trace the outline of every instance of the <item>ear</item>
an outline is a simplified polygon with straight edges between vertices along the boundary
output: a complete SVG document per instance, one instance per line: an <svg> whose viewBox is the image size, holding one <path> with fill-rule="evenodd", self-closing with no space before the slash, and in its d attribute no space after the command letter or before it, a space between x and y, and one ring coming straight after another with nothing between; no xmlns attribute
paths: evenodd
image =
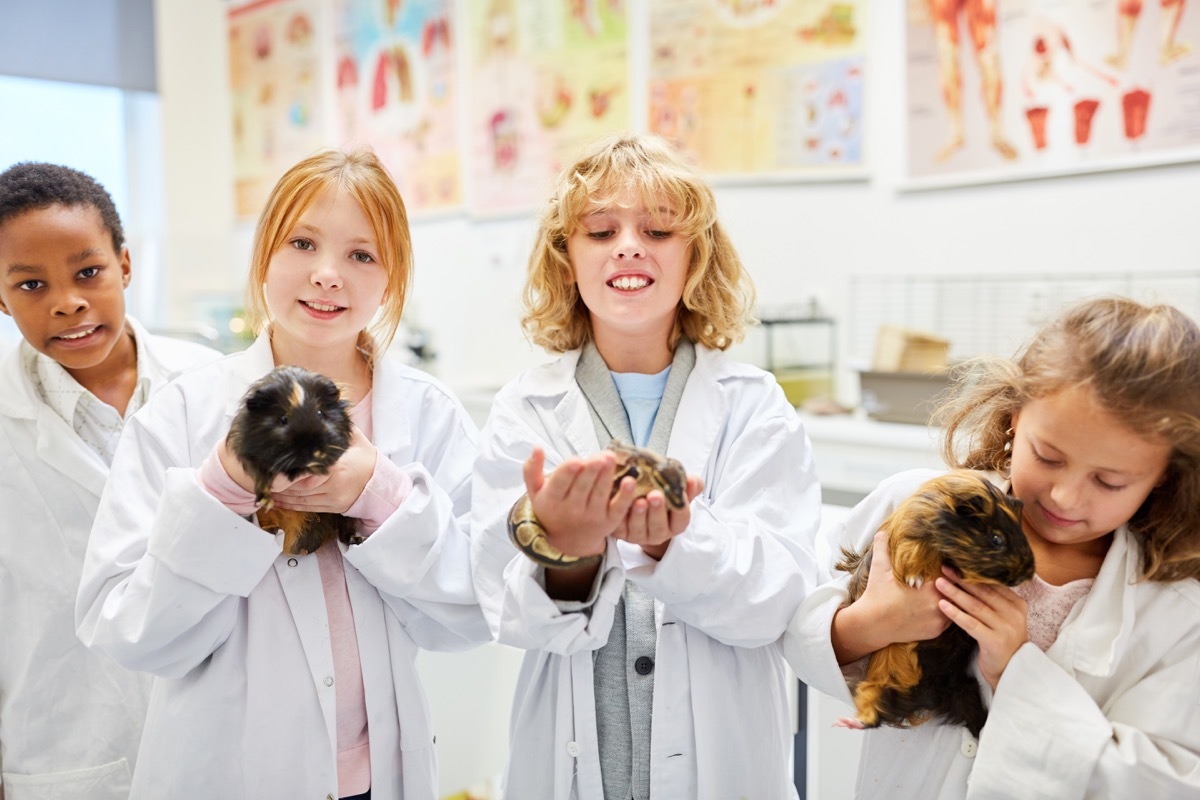
<svg viewBox="0 0 1200 800"><path fill-rule="evenodd" d="M121 250L120 257L123 288L128 288L131 281L131 257L129 248L125 245Z"/></svg>

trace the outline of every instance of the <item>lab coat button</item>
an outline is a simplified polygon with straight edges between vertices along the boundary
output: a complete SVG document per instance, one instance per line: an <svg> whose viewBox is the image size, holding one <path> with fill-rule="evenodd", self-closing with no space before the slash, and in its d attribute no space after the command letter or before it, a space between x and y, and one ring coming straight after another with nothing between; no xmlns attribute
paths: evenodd
<svg viewBox="0 0 1200 800"><path fill-rule="evenodd" d="M654 664L654 660L646 656L637 658L634 664L635 671L640 675L647 675L653 670Z"/></svg>
<svg viewBox="0 0 1200 800"><path fill-rule="evenodd" d="M327 794L325 800L335 800L334 796L331 794Z"/></svg>
<svg viewBox="0 0 1200 800"><path fill-rule="evenodd" d="M578 757L581 752L581 747L576 741L569 741L566 746L566 750L569 756L574 757Z"/></svg>
<svg viewBox="0 0 1200 800"><path fill-rule="evenodd" d="M287 563L289 567L296 567L298 564L298 560L295 558L289 558Z"/></svg>
<svg viewBox="0 0 1200 800"><path fill-rule="evenodd" d="M331 676L327 676L324 680L324 684L328 687L333 686L334 682L334 678Z"/></svg>
<svg viewBox="0 0 1200 800"><path fill-rule="evenodd" d="M969 758L975 757L977 750L977 744L975 740L964 737L961 747L961 751L963 755Z"/></svg>

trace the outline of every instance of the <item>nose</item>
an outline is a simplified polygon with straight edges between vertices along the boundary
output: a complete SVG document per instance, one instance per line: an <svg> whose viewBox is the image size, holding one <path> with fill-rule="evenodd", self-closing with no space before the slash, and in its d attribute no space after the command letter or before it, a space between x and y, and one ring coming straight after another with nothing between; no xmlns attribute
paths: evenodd
<svg viewBox="0 0 1200 800"><path fill-rule="evenodd" d="M614 251L614 255L618 260L640 258L645 257L645 247L640 233L636 229L624 228L617 232Z"/></svg>
<svg viewBox="0 0 1200 800"><path fill-rule="evenodd" d="M52 305L52 314L57 317L71 316L85 311L89 306L86 298L72 286L61 291L55 295Z"/></svg>
<svg viewBox="0 0 1200 800"><path fill-rule="evenodd" d="M1065 513L1077 508L1082 496L1081 479L1073 477L1064 477L1056 481L1051 488L1050 495L1058 511Z"/></svg>
<svg viewBox="0 0 1200 800"><path fill-rule="evenodd" d="M333 259L329 258L323 258L315 265L309 280L315 286L324 289L332 289L341 288L343 284L342 276Z"/></svg>

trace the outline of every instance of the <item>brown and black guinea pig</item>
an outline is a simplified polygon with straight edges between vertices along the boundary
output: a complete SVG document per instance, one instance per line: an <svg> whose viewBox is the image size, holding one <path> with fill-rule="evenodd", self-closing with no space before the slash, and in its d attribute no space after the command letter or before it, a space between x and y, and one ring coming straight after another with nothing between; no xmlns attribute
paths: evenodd
<svg viewBox="0 0 1200 800"><path fill-rule="evenodd" d="M335 535L347 544L360 541L353 519L334 513L300 511L274 507L269 487L276 476L283 475L292 481L306 474L326 474L350 445L352 426L347 405L338 386L327 377L296 366L280 366L250 386L232 423L227 439L229 448L253 480L260 528L285 532L283 552L294 555L311 553Z"/></svg>
<svg viewBox="0 0 1200 800"><path fill-rule="evenodd" d="M1021 502L1005 494L982 475L968 470L955 470L925 482L882 523L895 579L916 587L939 576L943 564L959 572L964 582L1016 585L1033 578L1035 560L1021 526ZM953 623L937 638L920 642L894 643L875 652L869 659L866 676L855 688L854 697L858 721L864 727L909 727L937 718L948 724L963 725L977 738L987 717L978 682L971 670L977 642ZM870 544L861 554L845 551L837 568L851 573L849 603L865 592L872 557Z"/></svg>

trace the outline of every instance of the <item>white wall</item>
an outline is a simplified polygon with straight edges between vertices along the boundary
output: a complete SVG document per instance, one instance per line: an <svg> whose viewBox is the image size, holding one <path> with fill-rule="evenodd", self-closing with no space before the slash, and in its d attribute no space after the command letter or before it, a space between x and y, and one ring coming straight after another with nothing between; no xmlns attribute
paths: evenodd
<svg viewBox="0 0 1200 800"><path fill-rule="evenodd" d="M756 280L760 295L775 304L802 303L815 294L834 316L845 316L849 276L869 274L1030 274L1160 270L1200 270L1195 218L1200 192L1200 164L906 194L897 190L901 159L903 2L876 0L871 5L867 150L874 179L862 182L718 187L721 214ZM224 2L220 0L156 0L167 197L166 286L173 323L188 321L193 293L225 292L240 297L250 241L248 226L233 223L231 144L226 77ZM530 218L483 222L453 216L413 223L417 271L411 317L432 332L439 375L457 390L494 387L544 357L522 341L517 320L525 257L533 234ZM475 676L466 686L459 669L427 671L439 720L471 717L467 689L490 699L511 692L511 662L493 669L494 653L484 652L480 662L454 662ZM447 791L490 774L496 751L478 753L478 774L443 774ZM488 704L478 720L504 738L498 712ZM460 757L443 755L444 764L457 770ZM838 389L843 397L854 393L844 379Z"/></svg>

